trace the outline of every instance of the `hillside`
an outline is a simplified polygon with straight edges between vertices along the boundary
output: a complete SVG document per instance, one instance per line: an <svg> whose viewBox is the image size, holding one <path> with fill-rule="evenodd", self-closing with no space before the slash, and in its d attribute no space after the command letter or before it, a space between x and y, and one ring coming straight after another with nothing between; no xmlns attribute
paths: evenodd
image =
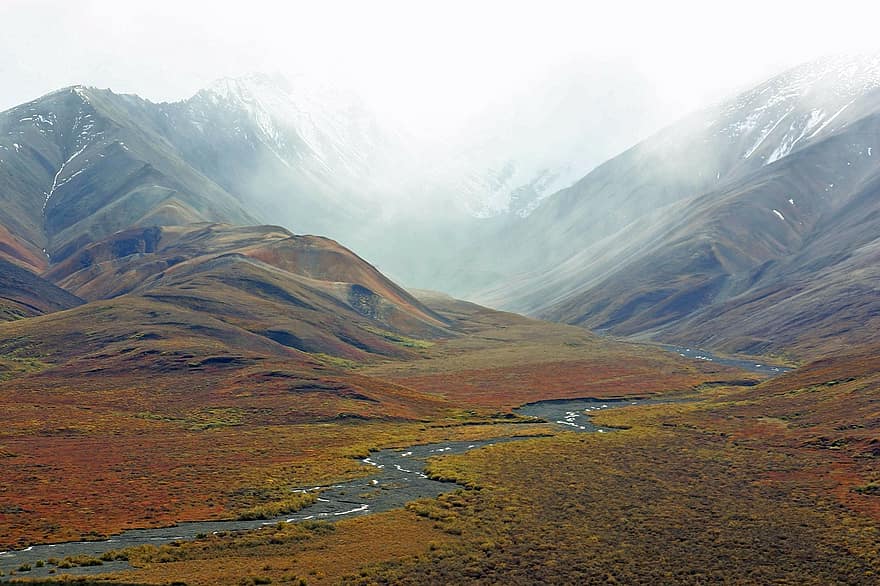
<svg viewBox="0 0 880 586"><path fill-rule="evenodd" d="M506 236L531 245L518 255L507 255L508 282L477 295L483 302L620 335L641 336L755 354L787 350L797 356L816 356L847 344L873 341L878 330L870 325L878 313L876 258L880 166L874 152L880 111L880 61L860 59L848 62L822 61L792 70L716 108L701 112L649 139L597 169L569 189L559 192Z"/></svg>
<svg viewBox="0 0 880 586"><path fill-rule="evenodd" d="M43 250L53 262L60 261L83 245L134 225L164 225L206 221L231 221L241 223L254 223L253 219L231 195L182 160L178 151L155 131L155 114L138 98L78 86L58 91L0 114L0 147L3 151L0 173L4 202L0 223L29 250Z"/></svg>
<svg viewBox="0 0 880 586"><path fill-rule="evenodd" d="M70 308L83 303L78 297L27 270L8 261L0 258L0 322L34 316Z"/></svg>
<svg viewBox="0 0 880 586"><path fill-rule="evenodd" d="M295 236L278 227L237 227L213 224L127 230L90 245L53 268L47 276L91 303L71 312L51 317L55 324L50 329L36 321L27 337L30 344L47 335L56 339L66 331L76 338L77 324L91 314L113 313L116 317L104 321L123 338L173 340L192 334L218 339L238 351L257 350L274 355L287 355L289 347L300 352L322 353L343 358L366 359L372 354L402 356L412 353L402 344L408 336L433 338L451 335L444 321L348 250L325 238ZM130 308L147 306L181 315L166 333L152 320L129 313ZM94 350L106 346L107 339L94 339ZM81 352L89 345L81 343L75 347Z"/></svg>

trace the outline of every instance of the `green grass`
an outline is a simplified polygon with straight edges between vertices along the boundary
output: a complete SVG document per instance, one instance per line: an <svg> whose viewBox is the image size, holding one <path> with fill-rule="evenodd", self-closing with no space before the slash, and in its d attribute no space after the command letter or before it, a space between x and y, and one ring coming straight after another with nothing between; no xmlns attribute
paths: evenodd
<svg viewBox="0 0 880 586"><path fill-rule="evenodd" d="M345 369L354 369L359 367L362 365L355 361L342 358L323 353L313 353L311 355L321 362L329 366L333 366Z"/></svg>
<svg viewBox="0 0 880 586"><path fill-rule="evenodd" d="M25 358L14 356L6 355L0 357L0 381L6 381L23 375L40 372L49 368L48 364L34 358Z"/></svg>
<svg viewBox="0 0 880 586"><path fill-rule="evenodd" d="M280 516L296 512L309 505L313 504L317 499L317 494L311 493L295 493L281 500L261 504L242 511L238 515L239 520L271 519Z"/></svg>
<svg viewBox="0 0 880 586"><path fill-rule="evenodd" d="M359 326L364 330L381 337L389 341L404 347L416 349L426 349L432 347L434 344L428 341L416 339L408 337L368 325Z"/></svg>

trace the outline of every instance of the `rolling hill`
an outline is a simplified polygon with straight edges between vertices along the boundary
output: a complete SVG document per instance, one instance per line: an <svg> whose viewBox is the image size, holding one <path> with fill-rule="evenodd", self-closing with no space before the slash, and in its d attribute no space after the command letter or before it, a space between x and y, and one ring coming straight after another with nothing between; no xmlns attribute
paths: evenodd
<svg viewBox="0 0 880 586"><path fill-rule="evenodd" d="M266 338L265 342L303 351L364 359L371 353L399 355L407 352L391 341L400 336L432 338L450 335L443 320L360 258L331 240L310 236L295 236L282 228L266 226L246 227L212 224L170 227L132 228L90 245L49 270L47 277L89 301L114 300L122 304L132 297L167 304L218 320Z"/></svg>
<svg viewBox="0 0 880 586"><path fill-rule="evenodd" d="M19 266L0 258L0 321L14 320L71 308L83 303L83 300L43 278Z"/></svg>

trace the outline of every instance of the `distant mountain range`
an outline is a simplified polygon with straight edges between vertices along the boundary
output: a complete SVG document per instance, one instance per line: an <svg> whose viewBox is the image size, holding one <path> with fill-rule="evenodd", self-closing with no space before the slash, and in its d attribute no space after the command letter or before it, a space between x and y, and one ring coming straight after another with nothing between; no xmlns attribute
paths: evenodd
<svg viewBox="0 0 880 586"><path fill-rule="evenodd" d="M589 111L568 125L552 112L572 113L582 97L601 91L582 83L550 85L535 93L533 112L507 111L446 151L425 149L406 135L384 127L360 100L344 92L263 75L221 80L183 102L156 104L135 96L79 86L60 90L0 114L0 257L8 268L0 279L3 316L13 319L125 296L169 300L192 311L220 310L214 293L227 286L258 306L268 297L295 308L296 326L248 325L244 330L284 346L345 356L392 351L371 328L400 335L448 336L447 325L360 258L331 240L306 240L265 224L281 224L297 232L335 236L402 282L439 289L499 307L620 335L702 345L731 352L818 355L839 345L873 340L879 330L880 170L880 57L862 56L821 60L790 70L728 101L689 116L593 169L571 186L558 190L597 163L601 149L589 149L590 133L611 132ZM365 319L373 324L354 332L350 326Z"/></svg>
<svg viewBox="0 0 880 586"><path fill-rule="evenodd" d="M469 214L483 219L500 218L510 215L526 217L539 207L544 199L574 183L595 167L659 127L658 109L649 84L631 71L627 64L610 61L590 62L574 59L519 87L498 101L488 105L474 115L462 132L429 151L426 157L433 164L415 177L417 181L427 182L431 189L441 192L439 199L458 202Z"/></svg>

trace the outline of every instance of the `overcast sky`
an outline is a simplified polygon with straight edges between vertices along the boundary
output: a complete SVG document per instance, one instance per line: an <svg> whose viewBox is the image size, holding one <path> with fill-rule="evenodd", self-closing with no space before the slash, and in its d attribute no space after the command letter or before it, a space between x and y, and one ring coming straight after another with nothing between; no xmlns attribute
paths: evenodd
<svg viewBox="0 0 880 586"><path fill-rule="evenodd" d="M501 0L437 1L325 0L310 2L151 0L0 0L0 111L63 86L80 83L135 93L156 101L184 98L217 78L257 71L310 74L328 78L359 90L376 108L409 126L430 132L457 123L469 114L568 63L614 61L644 76L661 110L672 118L802 61L830 52L877 50L877 9L869 2L836 1L817 10L808 2L745 1L719 2L631 2L623 0L564 2L548 0L518 2Z"/></svg>

